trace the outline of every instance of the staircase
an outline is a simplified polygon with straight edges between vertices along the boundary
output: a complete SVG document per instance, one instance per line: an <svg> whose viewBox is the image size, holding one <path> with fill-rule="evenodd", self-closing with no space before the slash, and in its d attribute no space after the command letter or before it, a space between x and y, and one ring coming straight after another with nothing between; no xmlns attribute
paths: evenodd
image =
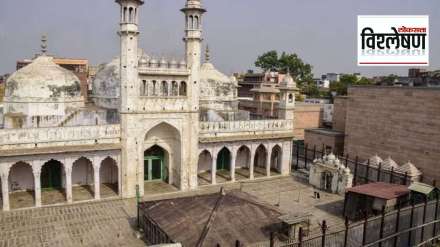
<svg viewBox="0 0 440 247"><path fill-rule="evenodd" d="M58 127L62 127L64 126L71 120L81 112L81 109L80 111L79 109L74 111L66 117L62 122L58 124Z"/></svg>

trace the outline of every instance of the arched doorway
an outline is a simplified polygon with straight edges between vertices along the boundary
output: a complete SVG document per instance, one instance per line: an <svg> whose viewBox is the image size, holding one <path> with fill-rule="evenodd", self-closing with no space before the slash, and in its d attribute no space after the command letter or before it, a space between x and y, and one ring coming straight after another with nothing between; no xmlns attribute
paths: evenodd
<svg viewBox="0 0 440 247"><path fill-rule="evenodd" d="M101 163L100 170L100 184L101 182L100 189L101 197L104 198L118 196L119 192L119 182L118 184L119 178L118 167L116 161L110 157L105 158Z"/></svg>
<svg viewBox="0 0 440 247"><path fill-rule="evenodd" d="M81 157L73 163L72 170L72 196L74 201L90 200L94 198L94 191L93 187L94 181L94 171L92 162L88 159L84 157Z"/></svg>
<svg viewBox="0 0 440 247"><path fill-rule="evenodd" d="M144 152L144 181L155 181L159 180L168 182L169 176L168 170L166 166L166 151L158 145L154 145L154 146L150 148Z"/></svg>
<svg viewBox="0 0 440 247"><path fill-rule="evenodd" d="M142 155L144 172L142 179L144 180L144 194L153 194L158 193L160 186L160 191L163 192L175 191L176 188L169 185L174 185L179 188L186 181L182 181L181 170L182 161L181 156L181 136L179 131L173 126L167 123L162 122L148 131L145 137L144 144L145 149Z"/></svg>
<svg viewBox="0 0 440 247"><path fill-rule="evenodd" d="M271 173L280 173L281 171L282 154L282 150L280 146L278 145L276 145L272 150L270 167Z"/></svg>
<svg viewBox="0 0 440 247"><path fill-rule="evenodd" d="M211 178L212 159L212 155L211 154L208 150L204 150L199 156L198 163L198 184L199 186L203 185L207 185L212 183Z"/></svg>
<svg viewBox="0 0 440 247"><path fill-rule="evenodd" d="M251 159L251 153L250 149L246 146L242 146L237 150L236 160L235 167L236 165L235 173L236 181L243 180L247 179L249 176L249 170Z"/></svg>
<svg viewBox="0 0 440 247"><path fill-rule="evenodd" d="M218 153L217 158L217 171L226 170L230 171L230 164L231 158L230 151L225 147Z"/></svg>
<svg viewBox="0 0 440 247"><path fill-rule="evenodd" d="M264 145L260 144L262 145L259 145L257 149L256 148L254 163L254 175L255 177L259 177L266 176L266 165L267 155L267 151Z"/></svg>
<svg viewBox="0 0 440 247"><path fill-rule="evenodd" d="M10 169L8 179L9 189L9 193L10 209L15 209L22 208L31 207L35 206L34 181L34 177L32 167L28 164L24 162L16 162Z"/></svg>
<svg viewBox="0 0 440 247"><path fill-rule="evenodd" d="M64 179L65 173L64 169L63 164L59 161L52 159L44 164L42 167L40 180L41 184L41 192L42 204L45 205L51 204L62 203L66 201L66 197L64 187Z"/></svg>
<svg viewBox="0 0 440 247"><path fill-rule="evenodd" d="M231 154L228 148L224 147L219 151L217 155L216 166L216 182L220 183L225 182L231 179L230 175L231 161Z"/></svg>

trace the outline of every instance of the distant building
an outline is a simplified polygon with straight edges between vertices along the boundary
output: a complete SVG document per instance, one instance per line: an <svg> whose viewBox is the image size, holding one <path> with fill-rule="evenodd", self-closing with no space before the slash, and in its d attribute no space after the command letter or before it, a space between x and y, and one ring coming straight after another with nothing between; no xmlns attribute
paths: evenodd
<svg viewBox="0 0 440 247"><path fill-rule="evenodd" d="M53 57L54 63L74 73L80 80L81 94L86 100L88 95L89 81L88 68L89 70L88 59L62 58ZM36 55L34 59L26 59L17 61L16 65L16 69L19 70L24 67L33 62L39 55Z"/></svg>
<svg viewBox="0 0 440 247"><path fill-rule="evenodd" d="M423 180L429 183L440 178L440 167L437 163L440 159L440 148L438 144L438 137L440 133L440 120L436 117L440 115L440 88L424 87L357 86L348 88L348 96L334 98L333 129L318 130L314 129L305 131L305 142L311 146L318 146L327 145L331 148L352 157L358 156L360 161L364 161L369 157L375 156L388 157L394 159L395 163L402 164L398 169L415 177L423 173ZM343 143L341 149L341 139Z"/></svg>
<svg viewBox="0 0 440 247"><path fill-rule="evenodd" d="M251 70L250 70L245 74L240 77L242 78L237 78L239 87L238 92L238 97L253 97L253 94L252 89L261 87L261 84L266 84L266 85L270 84L277 85L283 80L286 75L278 72L253 73L255 72Z"/></svg>
<svg viewBox="0 0 440 247"><path fill-rule="evenodd" d="M340 74L334 73L328 73L324 75L323 75L321 79L323 80L327 80L331 82L339 82L340 80Z"/></svg>

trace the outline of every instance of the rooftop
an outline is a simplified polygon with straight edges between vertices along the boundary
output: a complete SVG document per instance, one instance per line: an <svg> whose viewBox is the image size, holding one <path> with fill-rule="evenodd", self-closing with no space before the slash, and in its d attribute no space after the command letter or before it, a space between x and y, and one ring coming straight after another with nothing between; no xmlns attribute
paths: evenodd
<svg viewBox="0 0 440 247"><path fill-rule="evenodd" d="M382 182L378 182L376 183L371 183L358 186L347 189L347 192L349 192L366 195L369 196L383 199L388 200L394 199L409 194L409 189L405 186L404 185L392 184Z"/></svg>
<svg viewBox="0 0 440 247"><path fill-rule="evenodd" d="M236 191L232 191L227 193L218 193L205 195L149 202L144 202L141 206L143 213L147 214L149 218L156 222L161 229L175 242L181 243L185 246L195 246L199 243L213 244L217 242L221 246L233 246L237 240L244 244L256 243L268 240L273 227L281 222L278 218L283 214L278 209L271 205L258 202L256 198L246 193Z"/></svg>

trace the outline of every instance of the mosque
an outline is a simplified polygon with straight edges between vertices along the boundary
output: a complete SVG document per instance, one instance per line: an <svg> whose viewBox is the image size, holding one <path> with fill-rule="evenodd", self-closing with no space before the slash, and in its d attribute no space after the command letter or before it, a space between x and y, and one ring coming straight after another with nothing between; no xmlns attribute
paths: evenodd
<svg viewBox="0 0 440 247"><path fill-rule="evenodd" d="M159 183L181 191L194 190L200 186L258 179L273 176L287 176L291 172L293 129L296 83L289 75L280 84L280 102L278 110L279 119L251 120L249 113L238 110L237 83L235 78L224 75L211 63L208 48L202 64L202 32L204 9L200 0L188 0L181 10L185 16L184 29L185 56L180 60L151 57L139 47L139 17L144 0L115 0L120 7L120 56L100 67L93 82L92 102L86 102L80 91L79 79L71 72L55 64L52 57L46 54L46 45L42 44L42 52L32 63L12 74L7 80L4 102L4 126L0 131L0 170L2 210L16 209L21 199L29 202L25 207L39 207L51 204L72 203L83 199L81 188L86 188L92 197L84 200L99 200L106 197L133 198L137 193L148 196L151 183Z"/></svg>

